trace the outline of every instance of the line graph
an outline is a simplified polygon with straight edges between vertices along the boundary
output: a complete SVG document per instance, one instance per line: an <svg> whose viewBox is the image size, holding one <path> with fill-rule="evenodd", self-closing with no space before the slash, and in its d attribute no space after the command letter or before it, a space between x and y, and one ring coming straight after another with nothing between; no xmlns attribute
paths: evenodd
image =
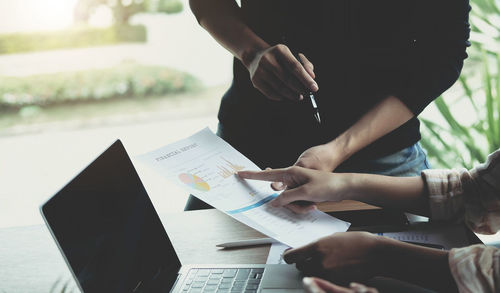
<svg viewBox="0 0 500 293"><path fill-rule="evenodd" d="M222 165L217 165L217 169L220 170L216 173L219 175L223 178L225 179L230 177L239 171L243 170L246 167L239 165L235 164L228 160L223 157L220 158L226 163Z"/></svg>

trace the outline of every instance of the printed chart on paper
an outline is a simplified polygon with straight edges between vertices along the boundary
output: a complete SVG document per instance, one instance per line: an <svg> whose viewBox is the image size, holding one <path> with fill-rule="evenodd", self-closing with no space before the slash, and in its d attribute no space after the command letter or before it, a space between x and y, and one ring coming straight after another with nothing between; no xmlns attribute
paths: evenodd
<svg viewBox="0 0 500 293"><path fill-rule="evenodd" d="M187 138L140 156L139 159L167 179L174 182L190 193L241 222L291 247L296 247L333 233L347 230L350 224L318 211L314 211L304 215L298 215L285 208L272 208L268 203L279 194L270 188L269 182L242 179L235 175L240 170L260 170L256 165L207 128Z"/></svg>

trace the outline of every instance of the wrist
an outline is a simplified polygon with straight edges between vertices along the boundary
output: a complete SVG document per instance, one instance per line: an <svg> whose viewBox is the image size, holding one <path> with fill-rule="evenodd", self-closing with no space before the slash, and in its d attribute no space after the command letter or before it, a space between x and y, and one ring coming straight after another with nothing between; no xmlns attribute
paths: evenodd
<svg viewBox="0 0 500 293"><path fill-rule="evenodd" d="M359 194L359 189L361 182L358 174L346 173L330 173L334 176L338 176L339 180L331 180L333 185L331 189L336 191L339 196L339 201L346 200L359 200L358 196ZM338 183L341 182L341 184Z"/></svg>
<svg viewBox="0 0 500 293"><path fill-rule="evenodd" d="M351 136L346 133L343 133L343 134L339 136L332 141L328 143L327 144L332 153L333 160L339 165L345 161L350 157L351 157L354 152L352 146L352 140Z"/></svg>
<svg viewBox="0 0 500 293"><path fill-rule="evenodd" d="M262 42L258 42L241 50L238 55L237 58L242 62L244 66L248 68L252 63L260 52L270 47L268 44L263 41Z"/></svg>
<svg viewBox="0 0 500 293"><path fill-rule="evenodd" d="M419 246L399 241L382 236L376 236L380 238L377 244L377 250L378 260L382 266L379 272L381 276L398 279L429 288L447 292L456 291L455 283L450 271L448 263L448 251ZM416 275L415 272L421 272Z"/></svg>
<svg viewBox="0 0 500 293"><path fill-rule="evenodd" d="M396 241L390 238L382 236L374 235L377 239L374 249L375 254L377 258L376 260L379 264L378 273L381 276L390 277L394 277L394 272L398 270L398 263L394 261L395 256L394 249Z"/></svg>

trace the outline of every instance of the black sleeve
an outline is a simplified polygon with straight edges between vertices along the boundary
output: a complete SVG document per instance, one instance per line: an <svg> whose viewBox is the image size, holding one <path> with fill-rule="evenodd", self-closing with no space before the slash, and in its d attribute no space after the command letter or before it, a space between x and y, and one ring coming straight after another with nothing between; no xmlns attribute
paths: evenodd
<svg viewBox="0 0 500 293"><path fill-rule="evenodd" d="M402 84L395 95L416 115L420 114L426 106L454 84L458 78L462 69L464 60L467 58L466 49L470 44L468 40L470 32L469 17L470 6L468 0L438 0L422 1L418 0L416 4L413 15L414 31L415 38L412 45L407 79Z"/></svg>

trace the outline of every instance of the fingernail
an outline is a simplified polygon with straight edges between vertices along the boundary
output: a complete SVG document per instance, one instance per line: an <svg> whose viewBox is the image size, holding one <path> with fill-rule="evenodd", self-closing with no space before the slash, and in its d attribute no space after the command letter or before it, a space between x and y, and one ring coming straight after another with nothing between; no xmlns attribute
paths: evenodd
<svg viewBox="0 0 500 293"><path fill-rule="evenodd" d="M322 291L316 284L312 278L308 277L304 277L303 280L303 284L305 288L306 288L308 292L313 293L321 293Z"/></svg>
<svg viewBox="0 0 500 293"><path fill-rule="evenodd" d="M361 284L352 282L352 283L349 284L349 285L352 290L353 288L355 292L365 292L366 288L367 290L366 286L365 286Z"/></svg>
<svg viewBox="0 0 500 293"><path fill-rule="evenodd" d="M315 83L314 82L311 86L311 90L315 92L319 90L319 88L317 84Z"/></svg>
<svg viewBox="0 0 500 293"><path fill-rule="evenodd" d="M301 93L299 96L299 100L303 100L303 95Z"/></svg>
<svg viewBox="0 0 500 293"><path fill-rule="evenodd" d="M311 279L313 278L308 277L304 277L303 280L303 284L307 286L310 286L314 284L313 280Z"/></svg>
<svg viewBox="0 0 500 293"><path fill-rule="evenodd" d="M277 182L275 185L275 186L277 189L281 189L285 186L284 185L282 182Z"/></svg>

